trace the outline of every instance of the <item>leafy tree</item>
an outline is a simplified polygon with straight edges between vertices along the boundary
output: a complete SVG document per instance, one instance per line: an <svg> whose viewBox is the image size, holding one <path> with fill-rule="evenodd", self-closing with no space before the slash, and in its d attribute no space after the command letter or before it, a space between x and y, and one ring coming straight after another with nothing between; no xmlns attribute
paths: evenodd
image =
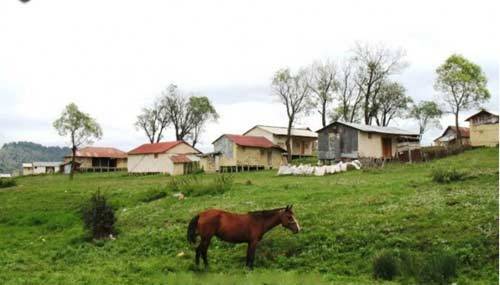
<svg viewBox="0 0 500 285"><path fill-rule="evenodd" d="M198 142L200 134L201 133L206 122L210 120L215 120L219 117L213 106L208 98L204 96L187 96L181 93L181 92L176 85L171 84L163 94L161 100L165 114L174 127L177 140L183 140L187 137L190 137L193 141L193 146Z"/></svg>
<svg viewBox="0 0 500 285"><path fill-rule="evenodd" d="M208 98L204 96L196 97L198 96L194 96L189 98L189 108L192 112L193 128L189 136L191 139L193 148L198 142L201 134L203 130L206 123L211 120L215 121L219 118L218 114Z"/></svg>
<svg viewBox="0 0 500 285"><path fill-rule="evenodd" d="M69 136L72 147L72 161L70 175L70 179L73 179L75 164L76 151L81 145L93 143L93 139L100 139L102 136L102 130L98 123L91 117L87 114L79 110L76 104L72 103L66 106L60 117L53 124L54 127L58 132L60 136Z"/></svg>
<svg viewBox="0 0 500 285"><path fill-rule="evenodd" d="M142 129L145 133L151 143L158 143L162 138L164 129L167 127L170 122L168 117L166 114L164 106L160 102L156 101L151 107L147 107L143 108L141 114L137 116L137 120L135 124L137 129Z"/></svg>
<svg viewBox="0 0 500 285"><path fill-rule="evenodd" d="M434 85L435 90L439 92L438 98L447 107L446 111L455 115L455 125L458 131L459 125L459 117L460 111L470 109L478 106L490 98L490 94L487 88L487 79L480 66L473 63L460 55L454 54L449 57L442 65L437 68L437 78ZM457 132L457 137L460 144L462 144L461 132Z"/></svg>
<svg viewBox="0 0 500 285"><path fill-rule="evenodd" d="M378 92L379 93L377 97L375 97L375 102L372 103L373 113L376 120L376 124L379 126L388 126L391 120L398 117L402 117L404 113L409 107L409 104L413 101L410 97L405 95L405 89L402 85L397 82L382 82L381 86Z"/></svg>
<svg viewBox="0 0 500 285"><path fill-rule="evenodd" d="M442 112L436 103L432 101L422 101L417 104L413 104L413 105L410 111L409 117L417 120L419 124L419 132L421 136L424 133L428 126L434 126L439 127L440 125L439 120L442 116Z"/></svg>
<svg viewBox="0 0 500 285"><path fill-rule="evenodd" d="M337 73L337 67L331 62L327 61L323 62L317 61L310 66L311 78L309 86L311 90L315 96L312 96L312 105L317 107L318 111L321 116L322 124L323 128L327 123L326 118L327 116L328 104L332 102L334 93L336 92L338 87L338 83L336 79Z"/></svg>
<svg viewBox="0 0 500 285"><path fill-rule="evenodd" d="M394 50L389 49L381 45L375 46L365 44L365 45L358 43L353 50L354 54L352 60L355 71L355 81L363 97L363 104L364 124L371 124L373 116L375 116L373 102L376 102L376 98L382 86L383 81L387 79L391 75L397 73L403 69L406 65L406 63L402 61L405 55L404 51L400 49Z"/></svg>
<svg viewBox="0 0 500 285"><path fill-rule="evenodd" d="M308 112L312 106L308 102L311 91L309 84L309 80L307 72L303 70L300 71L296 74L292 74L290 70L287 68L276 71L272 81L272 95L277 97L281 103L285 106L288 119L286 145L288 162L291 162L292 158L292 148L290 143L291 139L291 130L296 119L301 115Z"/></svg>

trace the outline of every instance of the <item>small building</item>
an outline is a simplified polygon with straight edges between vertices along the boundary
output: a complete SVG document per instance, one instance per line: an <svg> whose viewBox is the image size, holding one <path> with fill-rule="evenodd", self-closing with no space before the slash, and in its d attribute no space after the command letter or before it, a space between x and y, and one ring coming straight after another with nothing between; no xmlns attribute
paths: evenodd
<svg viewBox="0 0 500 285"><path fill-rule="evenodd" d="M459 144L458 139L456 126L448 126L444 131L440 137L439 137L434 140L435 145L440 146L450 146ZM463 127L459 127L459 131L461 135L462 145L470 145L470 133L469 128Z"/></svg>
<svg viewBox="0 0 500 285"><path fill-rule="evenodd" d="M85 147L76 151L75 162L76 170L84 172L98 172L119 171L127 170L127 154L124 152L115 148L109 147ZM72 154L70 153L64 157L65 170L71 167Z"/></svg>
<svg viewBox="0 0 500 285"><path fill-rule="evenodd" d="M23 163L22 165L23 171L23 175L32 175L47 174L51 174L60 172L60 167L62 163L63 162L33 162L29 163Z"/></svg>
<svg viewBox="0 0 500 285"><path fill-rule="evenodd" d="M297 157L310 156L314 155L317 148L318 135L309 128L292 128L291 133L291 140L290 142L292 150L292 156ZM261 136L266 138L274 144L279 146L283 149L286 149L287 127L266 126L262 125L256 125L242 135L249 136Z"/></svg>
<svg viewBox="0 0 500 285"><path fill-rule="evenodd" d="M12 174L6 173L0 173L0 178L9 178L13 177Z"/></svg>
<svg viewBox="0 0 500 285"><path fill-rule="evenodd" d="M499 115L493 113L483 109L477 113L464 120L469 122L470 130L470 144L473 146L497 146L499 143Z"/></svg>
<svg viewBox="0 0 500 285"><path fill-rule="evenodd" d="M192 173L199 169L199 163L200 159L198 156L201 152L184 141L173 141L169 142L165 142L149 144L144 144L128 152L128 173L141 173L145 174L156 173L160 173L174 175L179 175Z"/></svg>
<svg viewBox="0 0 500 285"><path fill-rule="evenodd" d="M204 156L202 164L207 172L219 171L220 172L232 172L267 169L276 169L287 160L282 156L285 150L278 145L274 144L268 139L262 136L239 135L223 134L213 142L214 148L214 152Z"/></svg>
<svg viewBox="0 0 500 285"><path fill-rule="evenodd" d="M420 148L420 136L417 132L412 132L392 127L384 127L367 125L355 123L337 121L328 125L317 131L318 135L318 159L324 163L330 163L334 161L358 159L366 158L373 159L392 159L404 152L412 151Z"/></svg>

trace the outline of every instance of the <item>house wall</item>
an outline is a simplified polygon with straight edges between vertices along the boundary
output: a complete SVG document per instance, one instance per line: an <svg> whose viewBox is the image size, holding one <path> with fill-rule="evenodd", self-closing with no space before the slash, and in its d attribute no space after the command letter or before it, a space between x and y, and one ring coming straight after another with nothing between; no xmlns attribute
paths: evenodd
<svg viewBox="0 0 500 285"><path fill-rule="evenodd" d="M156 158L154 154L140 154L136 155L128 155L128 159L127 168L129 173L172 173L174 166L172 162L169 158L172 155L168 154L158 154Z"/></svg>
<svg viewBox="0 0 500 285"><path fill-rule="evenodd" d="M119 168L126 169L127 167L127 158L123 158L121 159L117 159L117 168Z"/></svg>
<svg viewBox="0 0 500 285"><path fill-rule="evenodd" d="M346 126L340 125L334 125L329 128L322 130L318 135L318 158L321 160L332 160L344 158L354 158L358 157L358 131L352 128Z"/></svg>
<svg viewBox="0 0 500 285"><path fill-rule="evenodd" d="M301 155L301 144L304 144L304 155L313 155L314 143L318 139L314 138L291 136L292 155ZM286 136L280 135L275 135L267 131L257 127L258 128L254 128L244 135L253 136L262 136L266 138L275 144L278 145L284 149L286 149Z"/></svg>
<svg viewBox="0 0 500 285"><path fill-rule="evenodd" d="M184 165L183 163L179 163L177 164L173 164L173 169L171 175L183 175L184 173Z"/></svg>
<svg viewBox="0 0 500 285"><path fill-rule="evenodd" d="M397 136L384 135L375 133L369 133L358 131L358 157L363 158L361 157L370 158L383 158L383 146L382 139L389 137L391 138L391 154L393 158L396 154L398 146Z"/></svg>
<svg viewBox="0 0 500 285"><path fill-rule="evenodd" d="M195 154L199 153L199 151L187 144L183 143L181 143L170 149L165 153L170 154Z"/></svg>
<svg viewBox="0 0 500 285"><path fill-rule="evenodd" d="M267 168L277 168L281 165L282 159L282 152L278 150L274 149L257 148L237 146L236 151L236 165L255 165L264 166ZM270 152L271 158L269 162L268 156Z"/></svg>
<svg viewBox="0 0 500 285"><path fill-rule="evenodd" d="M237 164L236 159L236 145L226 137L224 136L215 141L214 144L214 152L220 152L221 154L219 160L219 166L233 166Z"/></svg>
<svg viewBox="0 0 500 285"><path fill-rule="evenodd" d="M33 168L31 167L24 167L23 169L23 173L21 174L26 175L32 175L33 173Z"/></svg>
<svg viewBox="0 0 500 285"><path fill-rule="evenodd" d="M499 124L495 124L473 125L471 123L470 130L470 144L473 146L495 146L499 144Z"/></svg>
<svg viewBox="0 0 500 285"><path fill-rule="evenodd" d="M221 156L205 156L200 158L200 168L202 168L205 172L210 173L216 172L218 170L218 166L216 162L219 158Z"/></svg>

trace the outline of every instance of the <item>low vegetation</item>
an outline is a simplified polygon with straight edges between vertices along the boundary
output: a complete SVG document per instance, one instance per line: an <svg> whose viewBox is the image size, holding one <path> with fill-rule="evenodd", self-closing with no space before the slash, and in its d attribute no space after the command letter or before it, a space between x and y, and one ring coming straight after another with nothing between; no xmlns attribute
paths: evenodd
<svg viewBox="0 0 500 285"><path fill-rule="evenodd" d="M276 177L276 171L238 173L222 178L218 175L204 174L196 178L162 176L129 176L122 173L92 173L77 175L73 181L62 175L52 175L16 178L18 185L0 192L0 284L265 284L371 284L375 283L432 284L496 284L498 280L498 150L485 148L470 151L425 163L407 164L387 164L384 168L371 171L354 171L321 177ZM257 250L254 273L244 269L246 244L234 245L213 238L209 253L210 268L201 272L193 267L194 251L185 239L187 225L193 216L207 208L219 208L237 212L281 207L292 204L303 231L295 235L279 226L266 235ZM83 202L88 200L97 188L115 210L117 238L87 242L80 211ZM391 281L374 277L374 259L383 252L390 252L396 261L398 270ZM216 194L204 195L188 194L181 200L171 195L189 188L177 179L192 179L188 184L199 183L208 190L218 187L224 190ZM433 169L454 169L467 174L467 179L449 183L435 183L431 177ZM177 191L170 188L177 184Z"/></svg>
<svg viewBox="0 0 500 285"><path fill-rule="evenodd" d="M465 179L466 175L466 173L462 171L455 169L437 168L432 170L431 176L433 181L439 183L445 183L456 182Z"/></svg>
<svg viewBox="0 0 500 285"><path fill-rule="evenodd" d="M4 188L16 186L16 180L12 178L0 178L0 188Z"/></svg>
<svg viewBox="0 0 500 285"><path fill-rule="evenodd" d="M106 197L105 197L98 191L91 196L88 202L84 207L82 211L83 213L83 221L85 229L87 230L90 237L94 239L100 239L110 237L117 232L114 227L116 220L114 211L111 205L107 201Z"/></svg>
<svg viewBox="0 0 500 285"><path fill-rule="evenodd" d="M222 174L206 176L200 175L194 174L196 175L190 175L173 177L168 183L168 186L172 192L182 193L187 196L192 196L192 197L208 195L219 195L224 193L232 188L234 179L232 175L226 174Z"/></svg>

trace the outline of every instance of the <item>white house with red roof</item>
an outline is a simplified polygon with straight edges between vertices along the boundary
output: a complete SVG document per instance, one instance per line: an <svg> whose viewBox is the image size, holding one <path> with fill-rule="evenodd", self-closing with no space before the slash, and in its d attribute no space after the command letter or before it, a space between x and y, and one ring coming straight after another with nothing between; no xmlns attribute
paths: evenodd
<svg viewBox="0 0 500 285"><path fill-rule="evenodd" d="M127 168L129 173L160 173L174 175L180 175L190 173L198 169L200 159L198 156L201 152L184 141L172 141L167 142L144 144L128 152L128 166Z"/></svg>
<svg viewBox="0 0 500 285"><path fill-rule="evenodd" d="M214 149L213 153L204 155L202 161L202 165L205 171L235 172L242 171L268 169L277 169L284 162L282 153L286 151L280 146L275 144L265 137L261 136L223 134L213 142Z"/></svg>

